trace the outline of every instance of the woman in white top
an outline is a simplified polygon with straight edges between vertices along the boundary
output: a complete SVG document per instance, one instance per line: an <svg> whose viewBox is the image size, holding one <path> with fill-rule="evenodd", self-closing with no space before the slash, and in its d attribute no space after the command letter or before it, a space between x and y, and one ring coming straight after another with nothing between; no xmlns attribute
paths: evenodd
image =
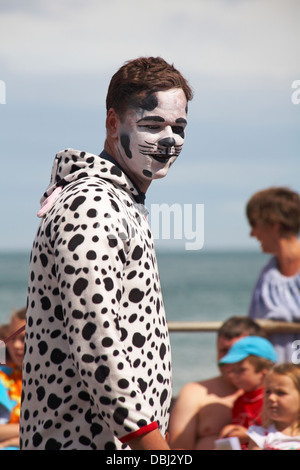
<svg viewBox="0 0 300 470"><path fill-rule="evenodd" d="M290 363L275 365L268 373L265 380L265 389L263 415L266 427L256 426L250 426L247 433L250 438L249 450L300 450L300 369L297 365Z"/></svg>
<svg viewBox="0 0 300 470"><path fill-rule="evenodd" d="M262 251L273 255L261 272L254 288L248 314L253 319L270 319L280 321L295 322L300 321L300 242L298 238L300 227L300 198L297 193L287 188L279 187L274 187L255 193L248 202L246 209L247 216L251 227L250 235L257 238L261 245ZM278 357L278 362L292 362L293 353L295 353L295 340L300 339L300 335L285 333L273 334L269 339L275 347Z"/></svg>

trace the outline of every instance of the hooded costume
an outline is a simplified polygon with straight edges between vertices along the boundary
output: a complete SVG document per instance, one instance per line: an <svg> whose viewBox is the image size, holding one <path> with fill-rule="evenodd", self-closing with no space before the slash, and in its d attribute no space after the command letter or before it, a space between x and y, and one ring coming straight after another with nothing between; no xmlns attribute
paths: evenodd
<svg viewBox="0 0 300 470"><path fill-rule="evenodd" d="M21 449L49 450L54 449L97 449L110 450L126 448L128 440L158 427L164 436L167 428L171 394L171 362L169 338L152 235L146 218L143 197L119 166L104 151L100 156L68 149L57 154L53 165L49 187L41 199L40 224L34 242L31 257L28 293L28 300L20 430Z"/></svg>

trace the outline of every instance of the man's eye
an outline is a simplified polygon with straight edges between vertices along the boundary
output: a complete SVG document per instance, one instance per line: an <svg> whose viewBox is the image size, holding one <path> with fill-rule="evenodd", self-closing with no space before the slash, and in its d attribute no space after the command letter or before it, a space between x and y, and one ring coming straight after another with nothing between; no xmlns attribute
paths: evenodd
<svg viewBox="0 0 300 470"><path fill-rule="evenodd" d="M160 128L160 126L158 125L142 125L138 126L141 128L145 128L149 130L159 130Z"/></svg>
<svg viewBox="0 0 300 470"><path fill-rule="evenodd" d="M181 126L173 126L172 129L173 133L180 135L184 133L184 128Z"/></svg>

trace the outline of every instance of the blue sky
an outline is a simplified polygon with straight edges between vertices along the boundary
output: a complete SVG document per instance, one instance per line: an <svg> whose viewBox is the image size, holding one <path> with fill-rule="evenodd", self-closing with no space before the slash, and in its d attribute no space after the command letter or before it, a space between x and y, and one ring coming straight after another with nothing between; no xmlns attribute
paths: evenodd
<svg viewBox="0 0 300 470"><path fill-rule="evenodd" d="M143 55L161 56L176 66L190 82L195 94L189 108L189 121L184 149L167 177L152 184L147 193L146 204L151 213L152 204L204 204L204 247L208 249L259 249L255 240L250 239L244 209L247 200L255 191L274 185L284 185L299 191L300 157L300 105L292 102L293 82L300 79L299 32L300 4L298 0L154 0L109 0L0 0L0 79L6 86L6 104L0 104L0 147L1 167L0 184L1 250L30 249L38 223L39 198L48 184L53 159L56 152L68 146L98 154L102 149L105 135L105 96L111 75L127 60ZM177 245L172 241L157 241L157 245L166 248Z"/></svg>

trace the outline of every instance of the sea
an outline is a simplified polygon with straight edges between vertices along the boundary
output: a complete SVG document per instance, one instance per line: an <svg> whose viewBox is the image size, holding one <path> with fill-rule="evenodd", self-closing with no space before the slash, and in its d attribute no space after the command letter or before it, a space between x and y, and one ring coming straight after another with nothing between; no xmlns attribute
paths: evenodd
<svg viewBox="0 0 300 470"><path fill-rule="evenodd" d="M251 251L209 251L204 250L194 251L179 251L157 250L157 257L167 318L168 322L177 321L199 322L223 321L232 316L246 316L253 287L259 272L267 261L265 254ZM176 396L183 385L188 382L206 379L219 374L216 362L216 332L170 332L172 353L173 373L173 396ZM0 257L0 323L6 323L13 309L22 307L26 305L27 285L30 252L1 252Z"/></svg>

